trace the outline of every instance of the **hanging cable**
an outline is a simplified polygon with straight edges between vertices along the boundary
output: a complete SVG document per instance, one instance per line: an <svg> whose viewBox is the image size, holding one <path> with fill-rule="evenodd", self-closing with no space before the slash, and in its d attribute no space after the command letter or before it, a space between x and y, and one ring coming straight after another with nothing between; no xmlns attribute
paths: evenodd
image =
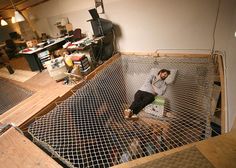
<svg viewBox="0 0 236 168"><path fill-rule="evenodd" d="M215 49L215 36L216 28L218 20L220 8L221 0L219 0L218 3L217 12L215 21L213 31L213 41L212 46L211 55L212 57Z"/></svg>
<svg viewBox="0 0 236 168"><path fill-rule="evenodd" d="M10 1L12 5L16 12L16 10L17 10L13 2L11 1L13 0L10 0Z"/></svg>

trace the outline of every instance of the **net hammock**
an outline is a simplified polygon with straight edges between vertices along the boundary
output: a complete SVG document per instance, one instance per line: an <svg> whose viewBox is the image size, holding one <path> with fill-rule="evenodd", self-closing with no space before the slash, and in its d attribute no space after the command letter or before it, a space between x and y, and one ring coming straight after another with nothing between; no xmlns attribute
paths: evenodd
<svg viewBox="0 0 236 168"><path fill-rule="evenodd" d="M59 159L69 167L109 167L142 157L147 156L191 143L203 140L211 136L210 120L211 116L211 97L214 80L214 65L212 60L208 58L184 58L158 57L158 58L143 56L138 57L126 56L122 56L98 74L70 97L64 101L47 114L38 119L30 125L28 131L35 142L46 149L55 157ZM132 103L135 92L140 88L152 68L167 69L174 69L178 70L173 83L169 84L164 95L165 100L163 117L154 117L142 111L139 114L139 120L135 121L124 120L123 111Z"/></svg>

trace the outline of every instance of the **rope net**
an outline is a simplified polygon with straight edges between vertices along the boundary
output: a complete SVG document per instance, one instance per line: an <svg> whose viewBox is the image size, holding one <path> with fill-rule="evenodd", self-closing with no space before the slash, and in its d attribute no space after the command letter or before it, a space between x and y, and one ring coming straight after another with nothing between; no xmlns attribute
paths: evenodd
<svg viewBox="0 0 236 168"><path fill-rule="evenodd" d="M45 148L55 157L59 159L69 167L109 167L145 156L164 151L187 144L205 139L211 136L210 119L212 86L214 81L214 65L211 59L205 58L172 58L164 57L156 58L144 56L140 57L122 56L101 72L84 86L78 90L70 97L47 114L38 119L30 125L28 131L32 136L34 141ZM174 82L167 87L167 91L164 95L166 101L164 105L164 116L157 118L142 111L139 114L139 120L135 121L125 120L123 116L123 111L132 103L135 92L141 87L152 68L157 68L174 69L178 70Z"/></svg>

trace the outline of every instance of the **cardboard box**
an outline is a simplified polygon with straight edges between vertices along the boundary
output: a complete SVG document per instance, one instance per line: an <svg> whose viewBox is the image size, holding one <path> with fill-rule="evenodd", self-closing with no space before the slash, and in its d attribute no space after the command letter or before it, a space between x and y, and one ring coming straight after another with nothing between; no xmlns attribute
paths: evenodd
<svg viewBox="0 0 236 168"><path fill-rule="evenodd" d="M73 25L70 23L65 25L67 32L73 31Z"/></svg>
<svg viewBox="0 0 236 168"><path fill-rule="evenodd" d="M35 40L30 40L26 42L26 44L28 48L33 48L37 46L38 42L38 41L34 39Z"/></svg>
<svg viewBox="0 0 236 168"><path fill-rule="evenodd" d="M64 61L63 57L59 57L59 58L54 59L46 62L45 65L46 63L47 69L48 71L50 76L55 80L57 81L61 80L67 76L65 73L66 71L67 73L67 71Z"/></svg>

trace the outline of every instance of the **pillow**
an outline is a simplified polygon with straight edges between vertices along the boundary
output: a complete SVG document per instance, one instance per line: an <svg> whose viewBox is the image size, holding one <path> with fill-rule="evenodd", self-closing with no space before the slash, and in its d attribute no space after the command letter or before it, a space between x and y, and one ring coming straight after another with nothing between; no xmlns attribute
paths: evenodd
<svg viewBox="0 0 236 168"><path fill-rule="evenodd" d="M169 76L165 79L165 82L168 84L174 83L176 77L177 71L177 69L169 69L171 72Z"/></svg>
<svg viewBox="0 0 236 168"><path fill-rule="evenodd" d="M143 111L154 117L163 117L164 115L164 110L165 98L160 96L156 96L154 101L150 104L145 107Z"/></svg>
<svg viewBox="0 0 236 168"><path fill-rule="evenodd" d="M175 80L177 72L177 69L173 69L163 68L162 69L166 69L170 71L170 74L165 80L166 83L169 84L173 83ZM157 68L153 68L152 70L151 68L151 73L154 75L156 75L161 69Z"/></svg>

